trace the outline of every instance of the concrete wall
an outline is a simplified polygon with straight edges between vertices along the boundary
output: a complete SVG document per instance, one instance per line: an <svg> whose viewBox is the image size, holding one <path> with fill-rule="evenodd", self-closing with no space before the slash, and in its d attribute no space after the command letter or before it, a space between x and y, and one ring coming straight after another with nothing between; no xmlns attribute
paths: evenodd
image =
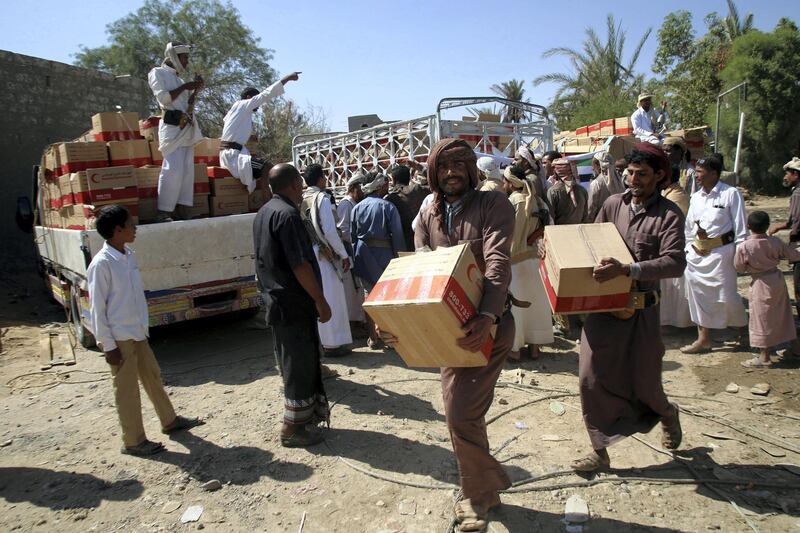
<svg viewBox="0 0 800 533"><path fill-rule="evenodd" d="M129 77L117 78L109 74L0 50L0 182L2 189L0 196L0 275L14 273L31 268L33 255L30 235L20 232L15 225L16 202L19 196L30 196L32 167L39 162L43 148L50 143L73 139L91 128L91 116L98 112L115 110L115 106L147 116L153 98L146 81Z"/></svg>

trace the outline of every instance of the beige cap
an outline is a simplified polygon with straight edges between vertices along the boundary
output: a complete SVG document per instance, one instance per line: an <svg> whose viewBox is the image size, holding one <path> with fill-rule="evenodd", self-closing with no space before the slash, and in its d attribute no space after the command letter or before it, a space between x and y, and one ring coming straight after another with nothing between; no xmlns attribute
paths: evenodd
<svg viewBox="0 0 800 533"><path fill-rule="evenodd" d="M787 163L783 166L783 170L794 170L800 172L800 158L796 157L793 157L792 160Z"/></svg>

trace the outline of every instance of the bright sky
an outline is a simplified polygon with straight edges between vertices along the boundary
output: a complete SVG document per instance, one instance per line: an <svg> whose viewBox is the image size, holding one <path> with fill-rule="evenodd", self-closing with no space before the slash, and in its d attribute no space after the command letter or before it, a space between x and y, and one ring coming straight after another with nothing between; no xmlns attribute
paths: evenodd
<svg viewBox="0 0 800 533"><path fill-rule="evenodd" d="M301 80L287 87L287 96L301 105L312 105L323 109L332 130L345 131L349 115L376 113L385 120L409 119L433 113L442 97L490 95L489 85L513 79L525 79L526 94L533 103L548 104L556 88L551 84L534 87L530 81L542 73L565 70L570 66L564 58L541 59L542 52L551 47L580 47L586 27L592 26L604 37L606 13L612 12L626 31L629 54L648 27L654 28L637 65L637 71L649 73L657 43L656 33L667 13L681 9L692 12L697 34L705 33L703 18L710 12L728 13L725 0L675 0L664 2L574 0L566 2L511 0L493 6L487 0L447 1L314 0L283 2L271 0L237 0L232 3L241 13L242 19L261 39L261 45L274 50L273 66L281 73L302 70ZM107 43L104 26L143 5L141 0L83 0L79 2L39 0L33 9L23 2L3 2L0 23L0 49L68 63L81 44L93 48ZM741 18L752 11L757 29L771 31L782 16L797 18L797 0L736 0Z"/></svg>

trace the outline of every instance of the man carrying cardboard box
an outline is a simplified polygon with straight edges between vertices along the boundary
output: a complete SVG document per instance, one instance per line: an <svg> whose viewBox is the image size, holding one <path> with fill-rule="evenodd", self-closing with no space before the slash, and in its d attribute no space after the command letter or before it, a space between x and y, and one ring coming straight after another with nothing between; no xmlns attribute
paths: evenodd
<svg viewBox="0 0 800 533"><path fill-rule="evenodd" d="M261 92L252 87L244 89L239 100L234 103L224 118L224 124L220 144L220 163L244 184L248 188L248 192L252 193L256 186L256 182L270 166L269 162L264 159L252 156L245 146L253 132L253 114L262 106L272 99L281 96L284 92L283 88L289 81L295 81L299 79L299 72L293 72Z"/></svg>
<svg viewBox="0 0 800 533"><path fill-rule="evenodd" d="M180 75L184 74L189 61L190 46L177 43L168 43L165 52L165 59L161 66L152 69L148 75L148 82L162 111L162 119L159 125L159 149L163 156L162 169L159 177L158 192L158 221L171 221L172 212L179 208L178 216L182 215L185 207L193 207L194 167L194 145L203 139L198 123L190 118L194 97L203 84L202 78L198 75L192 82L184 82Z"/></svg>
<svg viewBox="0 0 800 533"><path fill-rule="evenodd" d="M573 470L585 472L607 469L611 464L606 448L631 434L648 432L660 421L663 429L662 444L667 449L677 449L682 438L678 406L668 401L662 386L662 361L664 354L659 317L659 280L681 276L686 265L684 251L684 216L678 207L660 194L659 185L669 176L670 166L663 149L649 143L638 143L630 156L629 171L630 189L623 193L611 196L603 205L595 222L614 222L635 259L632 264L623 264L617 259L603 258L593 272L594 279L601 283L622 276L630 276L635 281L629 310L589 314L585 321L580 345L579 378L583 417L593 449L592 453L572 464Z"/></svg>
<svg viewBox="0 0 800 533"><path fill-rule="evenodd" d="M514 340L514 321L508 305L508 289L511 278L510 254L515 217L514 209L502 191L477 191L478 175L475 154L465 140L449 138L438 141L429 155L429 184L435 195L434 201L422 209L415 231L415 245L417 249L446 247L467 241L484 271L483 291L477 315L463 326L465 336L457 341L458 346L476 353L488 339L493 325L497 326L490 360L485 367L441 368L442 389L446 418L459 470L463 499L456 504L455 511L460 531L481 531L485 529L489 510L501 504L498 492L511 486L510 479L499 462L491 455L484 417L492 403L494 388ZM389 334L384 337L390 343L396 340Z"/></svg>

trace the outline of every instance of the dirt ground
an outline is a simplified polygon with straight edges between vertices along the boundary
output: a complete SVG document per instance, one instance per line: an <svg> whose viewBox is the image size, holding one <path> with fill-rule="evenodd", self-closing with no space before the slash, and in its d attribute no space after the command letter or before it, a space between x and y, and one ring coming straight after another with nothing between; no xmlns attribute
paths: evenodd
<svg viewBox="0 0 800 533"><path fill-rule="evenodd" d="M281 382L274 368L270 337L261 316L249 319L234 317L186 323L153 331L151 341L162 368L164 380L178 411L207 419L207 424L171 439L162 436L152 406L143 398L143 411L148 436L166 443L167 452L145 459L121 455L119 431L107 366L97 351L76 350L77 364L39 371L40 337L44 331L65 331L63 311L46 300L34 276L0 280L0 342L0 394L4 411L0 423L0 529L7 531L182 531L445 532L449 526L457 472L445 424L437 371L407 368L396 353L369 351L359 339L354 354L326 362L342 375L325 383L334 410L326 443L307 450L282 449L276 436L282 410ZM546 476L503 496L504 506L492 515L489 532L565 531L563 516L566 499L577 494L587 502L591 516L583 532L654 531L800 531L800 360L783 363L770 370L747 371L739 364L750 352L733 350L734 331L717 332L718 344L709 356L682 355L677 349L694 338L694 331L665 328L664 388L683 408L684 441L675 458L659 450L660 431L627 439L610 449L613 471L594 478L595 484L566 471L571 460L588 449L577 393L577 351L575 338L559 338L538 360L507 367L487 419L490 442L514 481ZM767 209L776 221L785 214L788 199L756 198L751 208ZM180 517L194 504L204 508L198 522L181 524ZM749 393L751 385L766 381L773 387L766 397ZM680 482L695 478L724 481L714 486ZM201 485L213 479L221 481L221 489L207 492ZM724 392L731 381L741 386L738 394ZM750 278L739 279L744 296Z"/></svg>

